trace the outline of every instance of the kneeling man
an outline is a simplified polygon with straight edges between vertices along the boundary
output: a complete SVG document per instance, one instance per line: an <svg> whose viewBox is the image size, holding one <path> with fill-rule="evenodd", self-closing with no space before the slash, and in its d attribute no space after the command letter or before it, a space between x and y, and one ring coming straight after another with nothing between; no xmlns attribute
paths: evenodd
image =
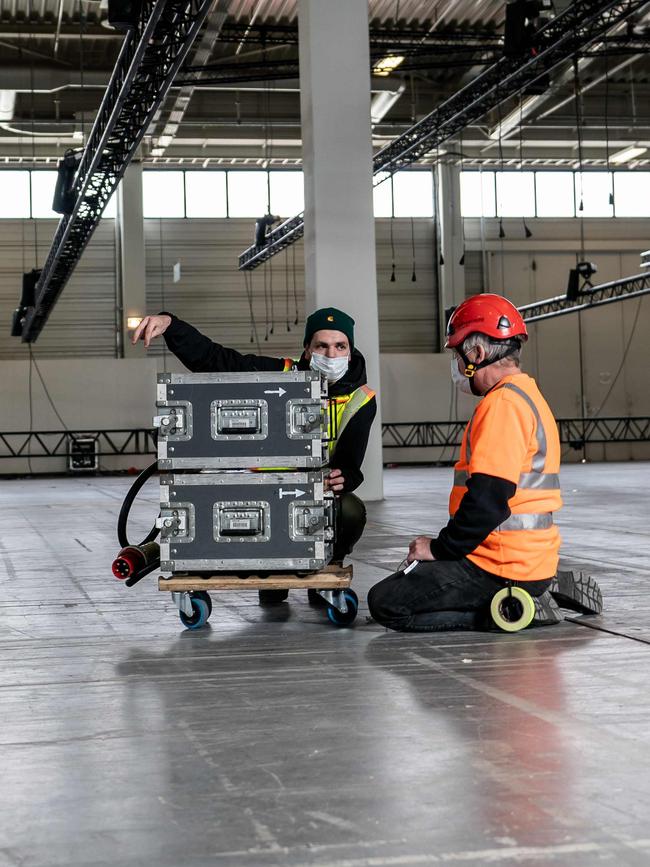
<svg viewBox="0 0 650 867"><path fill-rule="evenodd" d="M557 573L560 536L553 515L562 505L559 477L560 445L555 418L533 379L519 369L522 346L529 336L520 312L504 297L490 293L469 298L455 310L449 322L445 348L452 350L451 375L458 388L481 399L464 432L450 499L450 520L435 538L420 535L410 543L408 559L410 565L372 587L368 599L370 613L380 623L395 630L422 631L481 628L487 624L487 613L492 596L507 584L523 586L536 600L536 625L552 624L562 620L557 603L582 611L599 614L602 606L596 583L581 574L577 581L572 573Z"/></svg>

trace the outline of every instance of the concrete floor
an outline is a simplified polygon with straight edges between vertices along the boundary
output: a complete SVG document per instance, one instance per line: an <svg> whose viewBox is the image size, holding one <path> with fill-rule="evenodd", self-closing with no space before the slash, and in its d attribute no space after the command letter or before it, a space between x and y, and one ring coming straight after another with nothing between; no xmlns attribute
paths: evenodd
<svg viewBox="0 0 650 867"><path fill-rule="evenodd" d="M354 629L336 630L297 593L275 609L260 609L254 592L217 595L209 628L184 632L168 595L158 593L152 578L129 590L111 578L116 518L127 478L69 479L0 482L0 576L5 593L0 605L1 702L0 707L0 865L147 865L378 867L439 864L640 865L650 864L650 623L649 464L569 465L562 471L566 506L561 515L566 563L587 565L602 583L606 616L512 636L468 633L409 635L389 633L366 619L365 601ZM386 501L369 507L370 523L356 554L356 588L363 601L370 584L393 569L413 534L436 530L444 521L451 470L406 468L386 471ZM135 514L133 536L152 522L156 494L152 486Z"/></svg>

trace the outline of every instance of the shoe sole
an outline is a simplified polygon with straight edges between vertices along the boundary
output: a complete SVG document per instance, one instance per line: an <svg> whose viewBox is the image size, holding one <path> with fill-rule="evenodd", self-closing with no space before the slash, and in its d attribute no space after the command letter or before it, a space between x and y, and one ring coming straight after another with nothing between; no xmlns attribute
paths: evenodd
<svg viewBox="0 0 650 867"><path fill-rule="evenodd" d="M602 594L599 586L595 580L585 572L559 572L549 587L549 591L559 606L581 614L598 615L602 613L603 607Z"/></svg>
<svg viewBox="0 0 650 867"><path fill-rule="evenodd" d="M537 626L554 625L562 622L564 618L555 600L548 590L540 596L532 598L535 604L535 614L533 620L528 628Z"/></svg>

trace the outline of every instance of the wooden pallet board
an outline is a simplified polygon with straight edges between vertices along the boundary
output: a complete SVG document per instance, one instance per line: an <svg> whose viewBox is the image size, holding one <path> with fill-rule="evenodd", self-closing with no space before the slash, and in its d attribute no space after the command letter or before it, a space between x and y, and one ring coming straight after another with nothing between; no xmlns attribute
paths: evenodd
<svg viewBox="0 0 650 867"><path fill-rule="evenodd" d="M196 575L177 576L169 578L160 577L158 586L160 591L188 591L207 590L211 591L226 590L292 589L343 589L351 585L353 570L351 565L343 567L329 566L319 571L302 577L292 573L274 575L264 579L254 575L244 578L234 574L221 574L204 577Z"/></svg>

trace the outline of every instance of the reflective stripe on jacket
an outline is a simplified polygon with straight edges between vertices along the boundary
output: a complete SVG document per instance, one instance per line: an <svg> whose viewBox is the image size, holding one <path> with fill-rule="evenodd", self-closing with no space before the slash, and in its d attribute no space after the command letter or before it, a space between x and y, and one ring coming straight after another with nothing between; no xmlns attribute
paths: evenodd
<svg viewBox="0 0 650 867"><path fill-rule="evenodd" d="M512 515L491 533L467 558L482 568L502 578L522 581L547 579L556 575L560 542L560 534L553 521L553 512L562 507L559 476L560 462L560 446L556 423L551 411L533 379L525 374L515 374L505 378L481 400L467 426L462 441L460 458L455 467L454 482L450 498L450 515L455 514L467 489L467 482L472 473L483 473L512 481L517 485L516 493L508 502Z"/></svg>

